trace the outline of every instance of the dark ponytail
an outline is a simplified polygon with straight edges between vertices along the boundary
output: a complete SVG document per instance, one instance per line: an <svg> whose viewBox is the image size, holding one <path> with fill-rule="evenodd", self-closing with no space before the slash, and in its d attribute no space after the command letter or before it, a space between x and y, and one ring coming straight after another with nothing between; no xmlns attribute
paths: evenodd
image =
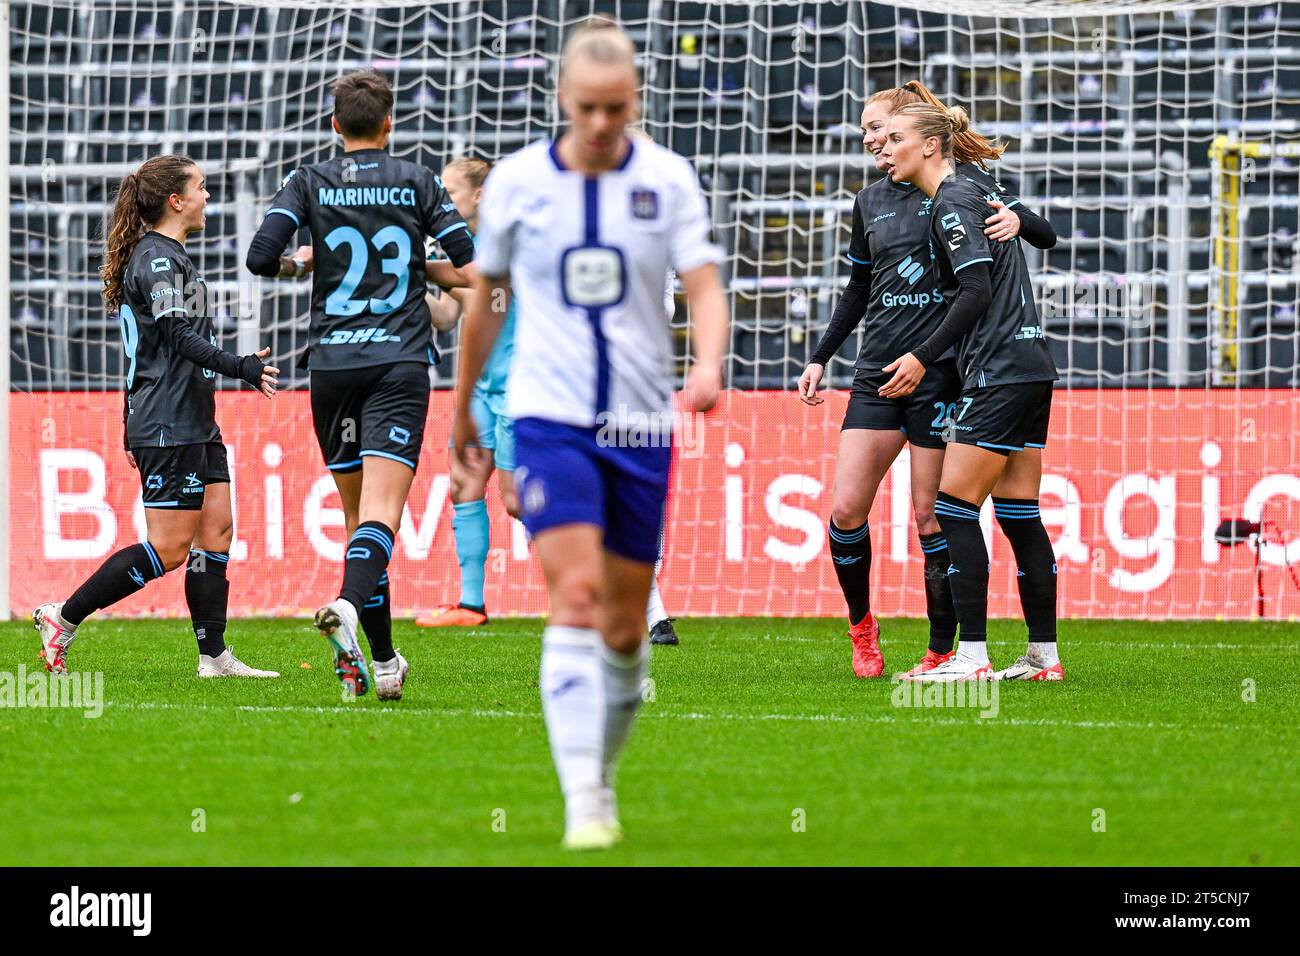
<svg viewBox="0 0 1300 956"><path fill-rule="evenodd" d="M134 249L147 230L147 226L156 224L165 214L167 200L171 195L184 193L192 170L197 165L186 156L170 154L151 158L121 181L105 231L105 254L100 276L104 285L102 296L108 313L116 313L122 302L124 274Z"/></svg>

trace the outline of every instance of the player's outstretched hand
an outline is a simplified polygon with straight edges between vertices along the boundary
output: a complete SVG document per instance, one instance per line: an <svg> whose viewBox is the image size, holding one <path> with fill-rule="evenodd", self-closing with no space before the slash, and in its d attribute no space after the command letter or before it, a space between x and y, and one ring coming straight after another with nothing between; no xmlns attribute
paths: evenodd
<svg viewBox="0 0 1300 956"><path fill-rule="evenodd" d="M311 273L314 267L314 260L313 245L307 244L297 248L291 257L304 263L307 273Z"/></svg>
<svg viewBox="0 0 1300 956"><path fill-rule="evenodd" d="M912 393L920 383L926 372L925 367L910 352L884 367L883 372L894 372L893 377L879 389L879 395L883 398L902 398Z"/></svg>
<svg viewBox="0 0 1300 956"><path fill-rule="evenodd" d="M815 362L807 366L799 379L798 392L800 399L806 404L813 406L824 403L824 399L817 394L818 389L824 374L824 366Z"/></svg>
<svg viewBox="0 0 1300 956"><path fill-rule="evenodd" d="M688 412L701 413L708 412L716 405L720 392L722 375L720 367L709 364L697 364L690 369L683 393L685 408Z"/></svg>
<svg viewBox="0 0 1300 956"><path fill-rule="evenodd" d="M985 220L986 226L984 233L991 240L1001 242L1009 241L1018 235L1021 223L1018 215L1003 203L996 200L991 200L987 203L997 211Z"/></svg>
<svg viewBox="0 0 1300 956"><path fill-rule="evenodd" d="M263 365L261 372L260 382L256 386L260 392L269 398L273 397L278 387L278 376L280 371L277 366ZM271 351L268 346L255 353L259 361L263 361L269 356Z"/></svg>

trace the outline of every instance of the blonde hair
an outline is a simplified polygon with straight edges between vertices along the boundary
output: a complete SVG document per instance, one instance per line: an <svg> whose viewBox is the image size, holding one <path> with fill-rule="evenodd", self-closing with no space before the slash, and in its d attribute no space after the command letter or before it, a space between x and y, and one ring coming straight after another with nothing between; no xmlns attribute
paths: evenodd
<svg viewBox="0 0 1300 956"><path fill-rule="evenodd" d="M958 108L965 120L961 129L953 129L950 141L945 147L944 155L958 162L973 164L987 170L987 161L999 159L1005 150L1005 144L995 142L969 129L969 118L965 111ZM923 84L918 81L909 81L901 86L879 91L868 99L868 103L881 102L888 103L891 113L897 113L905 107L916 105L925 105L939 111L948 112L948 107ZM939 135L933 133L924 135Z"/></svg>
<svg viewBox="0 0 1300 956"><path fill-rule="evenodd" d="M916 103L901 107L894 112L893 116L904 116L910 119L914 127L923 139L938 138L943 158L966 162L957 152L956 148L962 137L967 137L969 141L983 143L989 153L996 149L999 156L1002 149L970 130L969 114L961 107L939 108L926 103Z"/></svg>
<svg viewBox="0 0 1300 956"><path fill-rule="evenodd" d="M561 56L560 69L561 77L576 60L583 59L603 65L627 65L636 71L636 48L629 35L612 19L602 16L593 16L578 26L565 43Z"/></svg>
<svg viewBox="0 0 1300 956"><path fill-rule="evenodd" d="M467 156L460 156L447 163L445 170L456 170L463 176L472 190L482 188L492 166L486 160Z"/></svg>

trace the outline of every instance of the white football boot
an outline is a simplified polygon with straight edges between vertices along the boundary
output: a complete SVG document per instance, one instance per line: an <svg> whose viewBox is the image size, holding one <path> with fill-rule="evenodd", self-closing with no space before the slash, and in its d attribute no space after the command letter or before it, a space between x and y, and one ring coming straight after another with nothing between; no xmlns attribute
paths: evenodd
<svg viewBox="0 0 1300 956"><path fill-rule="evenodd" d="M200 653L197 674L199 678L239 677L250 678L276 678L280 676L278 672L253 668L247 665L234 656L232 648L228 647L221 654L214 658Z"/></svg>
<svg viewBox="0 0 1300 956"><path fill-rule="evenodd" d="M994 674L994 680L1021 681L1064 681L1063 669L1060 660L1048 665L1036 655L1028 652L1008 667Z"/></svg>
<svg viewBox="0 0 1300 956"><path fill-rule="evenodd" d="M363 696L369 689L370 679L365 658L357 639L358 617L357 611L349 601L340 598L318 609L314 619L315 625L330 643L335 655L335 671L345 689L354 697Z"/></svg>
<svg viewBox="0 0 1300 956"><path fill-rule="evenodd" d="M401 700L404 686L409 669L409 665L398 649L395 649L395 657L387 662L373 661L374 680L377 697L381 700Z"/></svg>
<svg viewBox="0 0 1300 956"><path fill-rule="evenodd" d="M61 675L67 673L66 654L76 637L76 627L64 621L61 614L64 602L43 604L35 609L32 616L34 627L40 637L42 648L39 656L43 660L46 671Z"/></svg>
<svg viewBox="0 0 1300 956"><path fill-rule="evenodd" d="M597 787L592 789L577 792L566 796L566 830L562 845L565 849L584 851L610 849L620 839L608 821L605 788Z"/></svg>
<svg viewBox="0 0 1300 956"><path fill-rule="evenodd" d="M954 655L952 658L927 671L921 673L904 675L904 679L919 682L928 682L941 683L986 680L994 680L992 665L986 661L982 663L961 659L959 655Z"/></svg>

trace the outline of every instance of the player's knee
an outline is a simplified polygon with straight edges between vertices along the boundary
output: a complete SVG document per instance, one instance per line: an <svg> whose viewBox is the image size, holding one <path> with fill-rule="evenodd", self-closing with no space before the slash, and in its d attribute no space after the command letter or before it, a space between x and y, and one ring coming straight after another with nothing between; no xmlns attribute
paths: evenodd
<svg viewBox="0 0 1300 956"><path fill-rule="evenodd" d="M204 534L202 538L203 546L206 550L216 551L222 553L228 553L233 539L233 522L226 522L222 525Z"/></svg>
<svg viewBox="0 0 1300 956"><path fill-rule="evenodd" d="M466 502L465 493L467 483L463 476L458 473L458 469L453 468L449 477L449 496L453 504L459 504Z"/></svg>
<svg viewBox="0 0 1300 956"><path fill-rule="evenodd" d="M645 640L645 618L644 613L638 612L635 616L608 624L604 638L606 645L615 652L621 654L629 654L635 651Z"/></svg>
<svg viewBox="0 0 1300 956"><path fill-rule="evenodd" d="M930 505L914 508L914 515L918 533L923 535L936 533L940 531L940 526L937 520L932 503Z"/></svg>
<svg viewBox="0 0 1300 956"><path fill-rule="evenodd" d="M190 549L190 542L172 541L158 541L150 540L150 544L153 548L163 566L164 572L169 572L185 564L188 558Z"/></svg>
<svg viewBox="0 0 1300 956"><path fill-rule="evenodd" d="M522 520L522 510L519 503L518 496L511 492L503 492L502 497L505 509L510 517L518 520Z"/></svg>
<svg viewBox="0 0 1300 956"><path fill-rule="evenodd" d="M553 610L552 618L564 618L554 621L568 626L583 627L595 627L597 622L597 610L600 594L600 586L596 575L589 575L580 571L573 571L562 578L552 590L552 596L556 606Z"/></svg>
<svg viewBox="0 0 1300 956"><path fill-rule="evenodd" d="M449 488L449 495L453 504L462 504L484 499L484 489L480 488L478 482L458 474L453 473L450 479Z"/></svg>
<svg viewBox="0 0 1300 956"><path fill-rule="evenodd" d="M860 527L867 522L870 508L855 502L836 501L833 505L831 519L837 528L847 529Z"/></svg>

